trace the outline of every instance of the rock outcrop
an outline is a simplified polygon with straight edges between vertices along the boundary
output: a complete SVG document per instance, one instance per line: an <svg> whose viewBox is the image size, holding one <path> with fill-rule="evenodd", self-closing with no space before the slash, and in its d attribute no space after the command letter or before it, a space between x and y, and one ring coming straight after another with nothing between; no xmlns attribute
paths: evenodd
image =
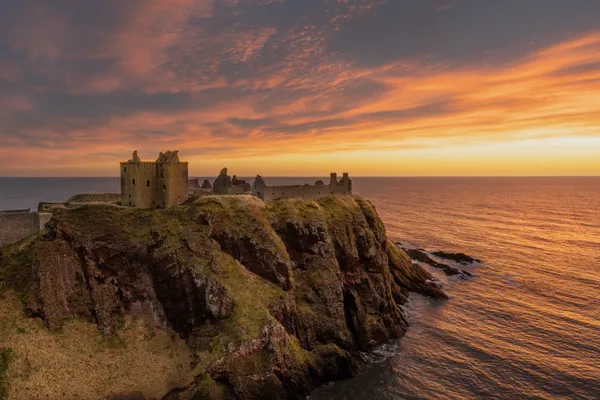
<svg viewBox="0 0 600 400"><path fill-rule="evenodd" d="M4 384L9 397L24 398L30 389L47 398L58 392L70 398L261 399L303 399L315 386L331 380L350 377L361 368L359 353L402 335L408 325L398 307L406 303L410 291L440 299L447 298L427 271L412 263L406 254L388 240L383 224L372 205L362 198L346 196L314 200L288 199L267 204L252 196L202 196L182 206L161 210L147 210L98 205L58 211L44 233L2 250L0 257L0 296L13 306L0 307L0 349L13 349ZM117 374L98 368L82 377L69 368L53 369L65 360L38 362L35 355L48 332L66 343L93 343L96 350L89 354L84 351L70 353L70 364L104 365L103 357L110 353L134 365L143 354L153 354L153 365L144 365L144 379L138 379L139 369L127 367ZM35 386L41 377L53 380L47 387ZM170 344L164 344L165 335L173 335ZM97 338L87 327L97 327ZM29 367L27 379L21 372ZM99 382L97 392L91 382ZM113 360L113 369L121 364Z"/></svg>
<svg viewBox="0 0 600 400"><path fill-rule="evenodd" d="M462 269L451 266L447 264L441 263L431 258L425 250L421 249L409 248L404 247L399 241L397 245L401 247L406 254L412 259L429 265L433 267L441 270L448 276L457 276L463 279L471 278L473 274L463 269ZM440 251L430 253L437 257L454 261L463 265L467 265L473 262L478 262L480 261L461 253L448 253ZM470 259L470 263L466 261Z"/></svg>
<svg viewBox="0 0 600 400"><path fill-rule="evenodd" d="M463 265L467 265L481 262L480 260L463 253L454 253L442 251L436 251L432 253L432 254L438 257L454 261L458 263Z"/></svg>

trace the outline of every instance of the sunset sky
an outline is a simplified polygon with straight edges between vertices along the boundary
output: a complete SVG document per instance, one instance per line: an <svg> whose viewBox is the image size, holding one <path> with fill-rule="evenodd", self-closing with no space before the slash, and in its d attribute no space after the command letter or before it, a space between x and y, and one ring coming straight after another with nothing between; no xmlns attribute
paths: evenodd
<svg viewBox="0 0 600 400"><path fill-rule="evenodd" d="M191 175L212 176L225 166L239 176L323 176L332 171L349 171L353 176L492 175L600 175L600 1L588 0L0 0L0 176L117 176L119 161L127 160L135 148L143 159L155 160L159 151L176 148L189 163Z"/></svg>

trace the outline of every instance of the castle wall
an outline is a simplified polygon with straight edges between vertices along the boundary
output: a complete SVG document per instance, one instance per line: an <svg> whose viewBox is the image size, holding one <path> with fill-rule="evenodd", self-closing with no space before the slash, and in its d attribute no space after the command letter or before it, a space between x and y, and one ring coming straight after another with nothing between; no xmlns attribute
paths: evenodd
<svg viewBox="0 0 600 400"><path fill-rule="evenodd" d="M141 208L149 208L155 206L155 194L157 186L156 177L156 164L152 162L134 162L130 163L121 163L121 189L122 197L121 204Z"/></svg>
<svg viewBox="0 0 600 400"><path fill-rule="evenodd" d="M330 196L332 193L329 186L301 185L303 186L266 186L264 189L263 201L272 201L280 199L295 198L297 197L302 198L318 198Z"/></svg>
<svg viewBox="0 0 600 400"><path fill-rule="evenodd" d="M234 186L229 189L228 194L233 195L237 195L242 194L246 192L246 188L242 186Z"/></svg>
<svg viewBox="0 0 600 400"><path fill-rule="evenodd" d="M52 216L52 214L50 213L37 213L38 217L39 232L40 231L44 229L46 224L51 220Z"/></svg>
<svg viewBox="0 0 600 400"><path fill-rule="evenodd" d="M165 162L143 162L138 159L121 163L121 205L142 208L166 207L181 204L187 200L189 194L188 163L169 160Z"/></svg>
<svg viewBox="0 0 600 400"><path fill-rule="evenodd" d="M188 189L191 190L196 190L201 188L200 180L196 178L197 179L189 179L188 182Z"/></svg>
<svg viewBox="0 0 600 400"><path fill-rule="evenodd" d="M16 243L39 232L43 229L45 225L51 218L53 214L32 212L22 212L24 213L10 214L6 214L0 213L0 248Z"/></svg>
<svg viewBox="0 0 600 400"><path fill-rule="evenodd" d="M320 198L335 195L348 195L352 194L352 182L347 173L344 173L342 179L338 181L336 173L332 173L330 179L330 184L326 185L320 180L314 185L274 186L267 186L262 178L258 175L252 187L252 194L266 201L272 201L280 199L295 198Z"/></svg>
<svg viewBox="0 0 600 400"><path fill-rule="evenodd" d="M136 204L138 208L149 208L156 207L156 200L155 195L157 188L156 165L155 163L147 162L140 162L138 169L138 180L136 180L136 185L137 195Z"/></svg>
<svg viewBox="0 0 600 400"><path fill-rule="evenodd" d="M189 196L189 186L188 163L184 162L180 162L176 163L157 163L158 182L157 195L158 203L157 205L161 207L167 207L181 204L187 200Z"/></svg>
<svg viewBox="0 0 600 400"><path fill-rule="evenodd" d="M330 189L330 193L333 195L345 195L352 194L352 190L345 185L343 185L337 184L339 185L331 186Z"/></svg>

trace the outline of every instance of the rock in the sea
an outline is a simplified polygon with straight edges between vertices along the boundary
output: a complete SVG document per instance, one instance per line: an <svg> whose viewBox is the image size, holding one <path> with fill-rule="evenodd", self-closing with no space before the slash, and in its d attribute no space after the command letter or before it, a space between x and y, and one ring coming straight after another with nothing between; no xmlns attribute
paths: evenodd
<svg viewBox="0 0 600 400"><path fill-rule="evenodd" d="M431 253L432 254L438 257L454 261L463 265L466 265L474 263L478 263L481 261L463 253L455 253L440 251L436 251Z"/></svg>
<svg viewBox="0 0 600 400"><path fill-rule="evenodd" d="M448 276L453 276L457 275L463 278L471 277L472 275L470 272L441 263L434 260L422 249L418 249L408 248L404 247L403 249L409 257L414 260L422 262L430 265L435 268L440 269ZM399 242L398 245L402 245Z"/></svg>
<svg viewBox="0 0 600 400"><path fill-rule="evenodd" d="M445 300L446 296L430 275L387 238L384 226L371 203L359 197L332 197L315 200L289 199L266 203L253 196L211 196L197 198L182 206L161 210L146 210L103 205L59 210L43 233L0 251L0 349L12 347L15 361L8 366L8 398L27 398L29 392L41 398L109 398L113 396L174 399L303 399L315 386L331 380L351 377L362 367L360 352L403 335L408 325L399 307L407 302L410 291Z"/></svg>

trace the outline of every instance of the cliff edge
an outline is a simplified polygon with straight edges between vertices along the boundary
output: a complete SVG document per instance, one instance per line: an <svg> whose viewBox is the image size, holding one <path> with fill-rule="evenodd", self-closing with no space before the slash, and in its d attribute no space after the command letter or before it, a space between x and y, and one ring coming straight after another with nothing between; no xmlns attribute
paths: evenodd
<svg viewBox="0 0 600 400"><path fill-rule="evenodd" d="M370 202L357 196L332 197L315 200L290 199L267 203L251 196L206 196L166 210L144 210L97 204L58 212L43 233L0 251L0 399L57 398L161 399L211 399L302 398L318 385L331 380L351 377L361 367L359 353L403 334L408 326L398 306L405 304L410 291L440 299L446 297L427 272L411 262L405 253L388 240L383 224Z"/></svg>

